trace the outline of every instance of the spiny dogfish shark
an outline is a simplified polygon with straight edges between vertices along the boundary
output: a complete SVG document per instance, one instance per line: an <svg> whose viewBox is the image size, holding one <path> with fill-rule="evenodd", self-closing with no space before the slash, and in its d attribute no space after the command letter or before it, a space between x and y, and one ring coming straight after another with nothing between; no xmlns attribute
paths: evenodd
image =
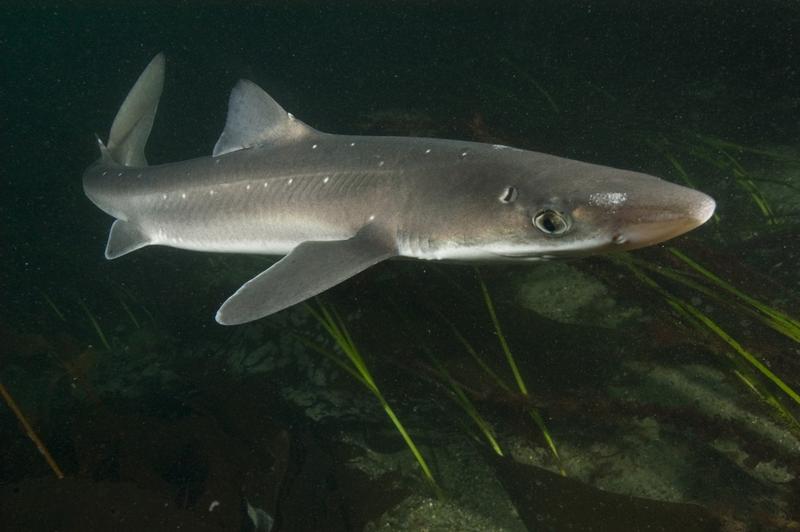
<svg viewBox="0 0 800 532"><path fill-rule="evenodd" d="M163 88L165 61L162 53L151 60L125 99L114 120L106 145L98 138L101 157L84 172L83 187L88 199L114 218L104 255L110 260L151 244L198 251L286 255L242 286L217 310L216 321L227 326L263 318L325 291L377 263L392 258L480 262L549 260L639 248L664 241L702 225L715 211L715 201L706 194L647 175L500 145L428 138L335 135L319 132L294 117L254 83L241 79L231 92L225 127L210 157L149 166L144 151Z"/></svg>

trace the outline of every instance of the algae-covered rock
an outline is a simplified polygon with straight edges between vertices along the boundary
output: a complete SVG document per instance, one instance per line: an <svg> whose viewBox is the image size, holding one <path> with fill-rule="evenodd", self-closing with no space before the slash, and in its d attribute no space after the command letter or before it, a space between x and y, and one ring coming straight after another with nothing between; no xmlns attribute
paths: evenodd
<svg viewBox="0 0 800 532"><path fill-rule="evenodd" d="M408 498L399 505L388 512L376 523L369 523L364 530L368 532L376 532L380 530L409 531L416 531L421 530L447 532L456 530L466 532L502 532L521 531L525 529L520 522L519 528L510 528L499 525L488 518L472 511L468 508L451 501L442 501L426 497L415 495Z"/></svg>
<svg viewBox="0 0 800 532"><path fill-rule="evenodd" d="M608 287L599 280L567 264L556 262L542 264L528 270L521 279L517 291L517 298L520 305L546 318L565 324L577 324L608 328L614 328L640 317L642 313L640 308L620 305L614 298Z"/></svg>

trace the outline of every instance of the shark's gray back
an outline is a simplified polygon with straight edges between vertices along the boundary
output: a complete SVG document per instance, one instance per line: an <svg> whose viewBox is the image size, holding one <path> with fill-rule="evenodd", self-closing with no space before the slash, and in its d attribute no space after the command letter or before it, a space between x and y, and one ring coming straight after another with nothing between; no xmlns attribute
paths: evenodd
<svg viewBox="0 0 800 532"><path fill-rule="evenodd" d="M286 254L299 243L309 240L337 240L350 237L366 224L373 222L385 227L401 240L429 238L418 233L426 224L420 219L436 205L425 206L426 195L447 198L447 190L464 181L465 174L493 161L495 149L482 144L422 138L345 136L318 134L286 145L260 146L234 151L220 156L199 158L177 163L143 167L127 167L101 161L85 173L85 188L90 198L112 216L137 224L153 243L194 250ZM416 217L401 216L410 210L419 211Z"/></svg>

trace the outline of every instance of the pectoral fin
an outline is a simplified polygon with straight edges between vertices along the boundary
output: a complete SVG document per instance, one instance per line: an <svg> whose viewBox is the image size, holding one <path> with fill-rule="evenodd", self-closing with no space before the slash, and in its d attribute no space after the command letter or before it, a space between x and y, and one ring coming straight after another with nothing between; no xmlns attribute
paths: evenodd
<svg viewBox="0 0 800 532"><path fill-rule="evenodd" d="M243 285L221 306L216 315L216 321L224 325L234 325L249 322L272 314L320 293L334 286L379 262L396 255L394 244L373 226L366 226L350 239L335 241L310 241L300 244L286 256L266 270Z"/></svg>

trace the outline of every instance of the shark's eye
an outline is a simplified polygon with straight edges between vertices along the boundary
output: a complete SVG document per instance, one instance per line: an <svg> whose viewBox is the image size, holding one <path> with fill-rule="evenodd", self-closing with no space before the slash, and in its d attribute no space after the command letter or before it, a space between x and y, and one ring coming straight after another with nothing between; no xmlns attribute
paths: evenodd
<svg viewBox="0 0 800 532"><path fill-rule="evenodd" d="M499 198L502 203L509 203L513 202L517 199L518 195L518 191L516 187L512 186L507 186L504 190Z"/></svg>
<svg viewBox="0 0 800 532"><path fill-rule="evenodd" d="M534 225L541 231L550 235L560 235L567 231L570 225L568 219L562 214L554 210L548 209L538 212L533 218Z"/></svg>

